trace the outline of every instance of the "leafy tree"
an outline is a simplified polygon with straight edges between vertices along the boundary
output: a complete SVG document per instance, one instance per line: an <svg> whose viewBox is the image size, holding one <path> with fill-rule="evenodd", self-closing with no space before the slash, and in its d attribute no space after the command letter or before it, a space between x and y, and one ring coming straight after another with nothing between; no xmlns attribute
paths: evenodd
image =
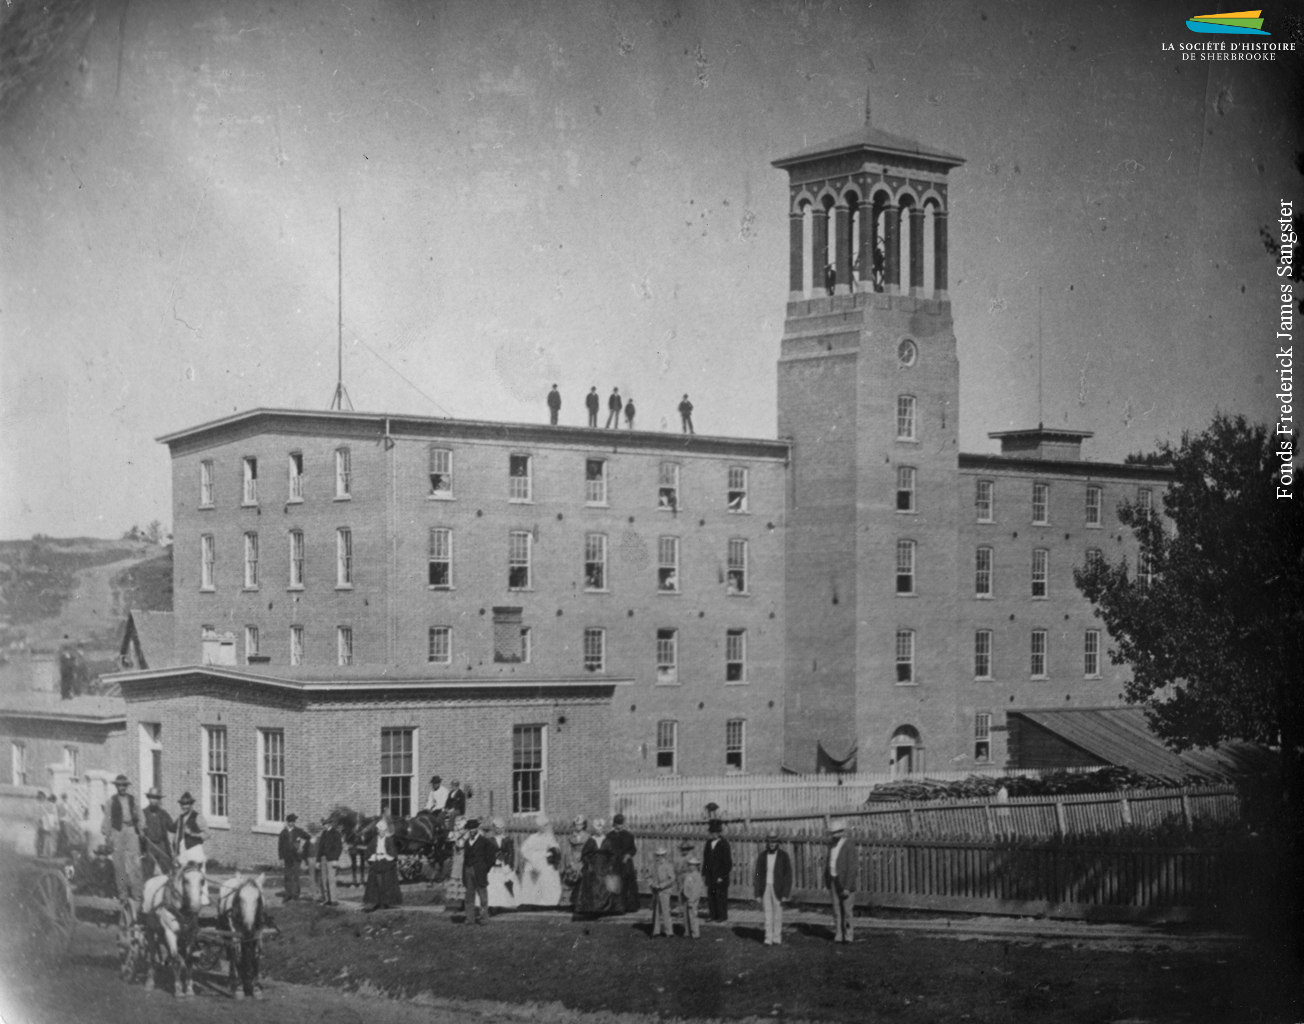
<svg viewBox="0 0 1304 1024"><path fill-rule="evenodd" d="M1171 476L1159 514L1128 502L1119 507L1120 520L1133 531L1141 547L1137 566L1100 560L1074 571L1075 582L1103 620L1116 647L1109 651L1113 663L1131 665L1133 677L1126 687L1126 698L1143 706L1154 731L1176 750L1236 739L1281 746L1289 791L1299 796L1298 750L1301 737L1301 704L1296 693L1304 650L1304 518L1300 498L1278 500L1278 438L1265 427L1220 414L1198 435L1184 433L1178 446L1163 442L1154 465L1167 466Z"/></svg>

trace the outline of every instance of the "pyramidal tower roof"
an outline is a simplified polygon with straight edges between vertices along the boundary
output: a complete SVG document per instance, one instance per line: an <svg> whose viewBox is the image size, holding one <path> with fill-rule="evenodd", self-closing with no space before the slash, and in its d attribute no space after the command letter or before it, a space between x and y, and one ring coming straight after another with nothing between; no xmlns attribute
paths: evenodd
<svg viewBox="0 0 1304 1024"><path fill-rule="evenodd" d="M964 158L925 145L915 140L867 124L853 132L842 135L772 162L776 168L785 168L817 158L861 152L872 153L882 153L921 158L950 166L959 166L965 162Z"/></svg>

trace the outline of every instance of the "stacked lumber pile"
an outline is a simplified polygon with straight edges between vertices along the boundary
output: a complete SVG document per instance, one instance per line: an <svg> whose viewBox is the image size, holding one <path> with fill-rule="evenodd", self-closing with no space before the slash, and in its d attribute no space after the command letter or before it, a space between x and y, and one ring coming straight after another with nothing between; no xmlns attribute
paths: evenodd
<svg viewBox="0 0 1304 1024"><path fill-rule="evenodd" d="M1047 796L1170 788L1210 784L1208 780L1193 775L1178 779L1147 776L1119 766L1110 766L1083 773L1059 772L1038 778L1019 776L1004 777L972 775L962 780L947 782L925 779L904 779L874 786L865 804L911 801L948 801L970 799L994 799L1003 786L1008 797Z"/></svg>

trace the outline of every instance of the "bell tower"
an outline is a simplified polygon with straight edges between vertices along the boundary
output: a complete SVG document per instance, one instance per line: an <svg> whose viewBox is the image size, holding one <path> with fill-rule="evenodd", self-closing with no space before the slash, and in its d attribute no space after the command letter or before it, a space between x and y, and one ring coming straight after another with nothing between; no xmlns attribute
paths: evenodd
<svg viewBox="0 0 1304 1024"><path fill-rule="evenodd" d="M923 768L929 746L954 732L958 506L958 366L948 290L948 173L964 159L871 126L773 162L789 176L789 294L778 371L778 431L794 442L786 558L786 765L802 772L855 757L858 771Z"/></svg>

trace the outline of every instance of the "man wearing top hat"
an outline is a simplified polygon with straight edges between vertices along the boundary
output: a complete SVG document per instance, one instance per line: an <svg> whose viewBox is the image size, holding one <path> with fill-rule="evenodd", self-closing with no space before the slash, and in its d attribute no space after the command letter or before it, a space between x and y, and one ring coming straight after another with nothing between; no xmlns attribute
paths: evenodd
<svg viewBox="0 0 1304 1024"><path fill-rule="evenodd" d="M151 875L168 873L171 869L173 861L172 852L176 824L169 813L161 806L162 795L156 786L147 791L148 803L142 813L142 836L144 840L146 863Z"/></svg>
<svg viewBox="0 0 1304 1024"><path fill-rule="evenodd" d="M762 903L765 920L765 945L777 945L781 943L782 920L782 902L790 896L792 885L792 871L790 859L786 851L779 848L778 832L772 827L767 833L765 848L759 854L755 865L753 890L756 899Z"/></svg>
<svg viewBox="0 0 1304 1024"><path fill-rule="evenodd" d="M278 857L284 864L282 899L286 901L297 900L300 895L300 863L303 859L310 837L307 832L297 826L297 814L291 813L286 815L284 827L278 838Z"/></svg>
<svg viewBox="0 0 1304 1024"><path fill-rule="evenodd" d="M468 837L464 851L463 870L463 881L465 889L465 923L485 924L489 918L488 889L489 872L494 866L498 852L497 844L482 830L478 819L472 819L466 822ZM483 919L479 913L479 908L483 908Z"/></svg>
<svg viewBox="0 0 1304 1024"><path fill-rule="evenodd" d="M829 852L824 873L825 886L829 889L832 903L834 931L833 941L839 943L849 943L853 941L854 925L854 893L857 886L858 860L855 842L847 836L845 821L833 818L829 826Z"/></svg>
<svg viewBox="0 0 1304 1024"><path fill-rule="evenodd" d="M194 808L194 799L187 790L179 799L181 811L176 821L176 831L174 843L175 864L181 866L190 863L195 863L205 871L207 859L203 844L208 837L208 832L205 820ZM209 905L209 898L206 876L201 891L201 905Z"/></svg>
<svg viewBox="0 0 1304 1024"><path fill-rule="evenodd" d="M115 780L116 792L105 805L101 831L112 852L117 896L120 901L133 901L138 904L142 894L142 878L140 858L140 840L141 816L135 800L127 791L130 785L128 778L120 773Z"/></svg>
<svg viewBox="0 0 1304 1024"><path fill-rule="evenodd" d="M708 825L710 837L704 847L702 858L702 873L706 884L709 916L712 921L723 922L728 921L728 902L730 878L732 863L730 844L722 835L723 821L718 818L712 818Z"/></svg>

